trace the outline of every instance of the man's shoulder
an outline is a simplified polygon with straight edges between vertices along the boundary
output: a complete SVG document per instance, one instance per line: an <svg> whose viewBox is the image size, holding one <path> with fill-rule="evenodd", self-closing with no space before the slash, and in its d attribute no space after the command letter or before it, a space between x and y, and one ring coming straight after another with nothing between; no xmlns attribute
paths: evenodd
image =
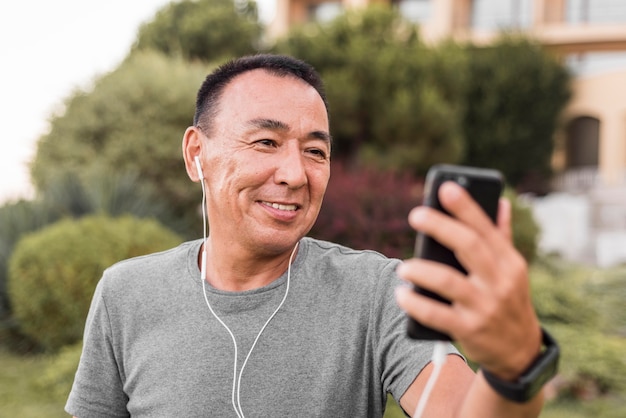
<svg viewBox="0 0 626 418"><path fill-rule="evenodd" d="M147 280L154 281L156 278L169 275L173 273L179 275L184 274L189 268L189 258L193 256L194 250L200 246L200 241L187 241L176 247L162 251L134 257L120 261L107 268L104 273L103 280L109 285L114 286L119 282L123 282L127 285L129 281L136 280Z"/></svg>
<svg viewBox="0 0 626 418"><path fill-rule="evenodd" d="M358 312L367 316L371 308L388 306L393 299L389 295L401 281L395 272L400 260L389 258L378 252L370 250L359 250L330 242L307 238L303 242L303 257L299 260L300 264L296 266L297 277L305 277L304 283L298 283L298 288L303 288L309 293L319 292L328 297L327 301L336 301L342 305L339 309Z"/></svg>
<svg viewBox="0 0 626 418"><path fill-rule="evenodd" d="M308 237L302 239L306 247L307 258L311 260L316 260L316 263L323 264L353 271L375 271L379 272L386 269L394 269L400 261L396 259L390 258L374 250L361 250L348 247L340 244Z"/></svg>
<svg viewBox="0 0 626 418"><path fill-rule="evenodd" d="M398 261L388 257L377 251L368 249L354 249L341 244L309 237L305 237L303 240L309 251L330 256L345 257L353 257L371 260L374 262L381 262L385 263Z"/></svg>

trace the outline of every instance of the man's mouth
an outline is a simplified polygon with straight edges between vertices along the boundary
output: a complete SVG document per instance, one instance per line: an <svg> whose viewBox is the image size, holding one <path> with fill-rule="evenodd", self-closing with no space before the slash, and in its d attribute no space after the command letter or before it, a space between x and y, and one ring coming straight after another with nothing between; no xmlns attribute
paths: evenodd
<svg viewBox="0 0 626 418"><path fill-rule="evenodd" d="M291 204L283 204L271 202L263 201L261 201L262 204L271 207L275 209L286 211L296 211L298 207L297 205Z"/></svg>

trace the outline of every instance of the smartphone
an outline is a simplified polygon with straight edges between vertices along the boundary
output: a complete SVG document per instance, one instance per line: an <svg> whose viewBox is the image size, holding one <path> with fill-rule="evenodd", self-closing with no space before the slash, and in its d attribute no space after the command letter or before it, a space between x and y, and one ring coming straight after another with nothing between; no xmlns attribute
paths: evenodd
<svg viewBox="0 0 626 418"><path fill-rule="evenodd" d="M498 170L463 166L442 164L431 167L426 176L423 205L434 208L450 216L450 215L441 205L438 198L439 187L445 182L452 181L464 187L494 223L496 222L500 196L502 192L504 183L502 174ZM415 245L415 257L435 261L452 266L464 274L468 274L466 270L457 259L453 252L428 235L418 232ZM449 335L427 327L408 317L407 333L410 338L425 340L440 340L453 341ZM415 291L444 303L450 304L450 302L439 295L428 290L415 286Z"/></svg>

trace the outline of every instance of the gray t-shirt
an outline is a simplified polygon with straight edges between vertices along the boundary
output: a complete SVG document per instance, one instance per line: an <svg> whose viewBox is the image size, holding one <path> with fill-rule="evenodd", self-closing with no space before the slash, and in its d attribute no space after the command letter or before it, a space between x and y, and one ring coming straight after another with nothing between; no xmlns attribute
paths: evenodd
<svg viewBox="0 0 626 418"><path fill-rule="evenodd" d="M205 301L197 263L201 240L185 243L171 250L124 261L108 269L97 287L86 323L83 353L66 407L67 412L80 418L129 416L138 417L236 417L232 402L233 381L261 328L280 303L285 293L287 273L263 288L241 292L220 291L206 284L206 296L215 312L233 332L237 343L237 373L234 369L235 346L228 332L211 313ZM433 344L410 340L405 335L405 316L395 303L393 292L399 281L394 272L398 262L371 251L357 251L326 242L304 237L292 266L289 291L283 306L262 333L244 369L239 392L241 407L246 417L382 417L388 391L398 400L430 358Z"/></svg>

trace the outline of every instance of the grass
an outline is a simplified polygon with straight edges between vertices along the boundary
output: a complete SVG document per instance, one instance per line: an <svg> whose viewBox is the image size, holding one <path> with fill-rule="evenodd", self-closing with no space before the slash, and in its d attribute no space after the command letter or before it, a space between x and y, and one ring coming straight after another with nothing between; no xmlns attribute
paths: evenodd
<svg viewBox="0 0 626 418"><path fill-rule="evenodd" d="M0 417L14 417L33 418L37 417L58 418L67 418L68 414L63 411L65 400L56 398L43 387L37 384L37 379L42 373L47 364L47 358L42 356L19 356L0 350Z"/></svg>
<svg viewBox="0 0 626 418"><path fill-rule="evenodd" d="M617 396L613 397L600 398L592 401L583 402L572 400L564 400L551 402L547 403L541 415L541 418L587 418L591 417L606 418L622 418L626 417L626 398Z"/></svg>

